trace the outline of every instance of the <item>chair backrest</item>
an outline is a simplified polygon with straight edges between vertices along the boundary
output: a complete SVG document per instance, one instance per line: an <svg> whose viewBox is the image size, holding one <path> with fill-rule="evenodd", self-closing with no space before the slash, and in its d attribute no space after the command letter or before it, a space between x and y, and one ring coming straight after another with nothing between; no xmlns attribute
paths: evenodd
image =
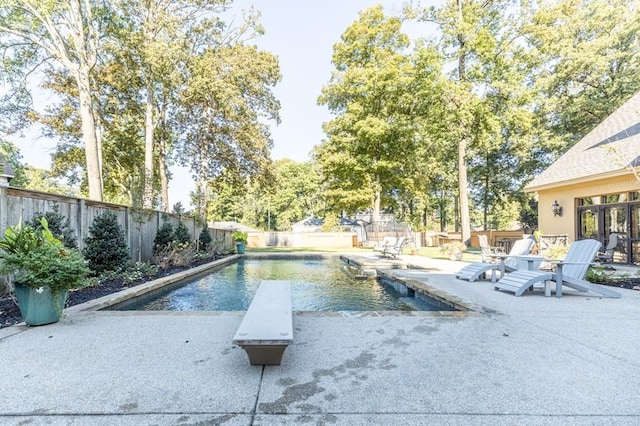
<svg viewBox="0 0 640 426"><path fill-rule="evenodd" d="M604 252L604 256L599 256L602 257L612 259L614 251L618 244L618 237L619 237L618 233L611 233L609 236L608 244L607 245Z"/></svg>
<svg viewBox="0 0 640 426"><path fill-rule="evenodd" d="M513 268L517 268L518 264L517 259L511 256L525 255L529 255L535 243L535 239L527 237L519 240L515 241L509 253L509 257L505 258L505 265Z"/></svg>
<svg viewBox="0 0 640 426"><path fill-rule="evenodd" d="M618 243L618 237L619 237L618 233L611 233L609 236L609 240L607 245L605 249L605 252L609 251L613 251L616 247Z"/></svg>
<svg viewBox="0 0 640 426"><path fill-rule="evenodd" d="M531 251L535 242L535 240L531 238L527 237L528 238L523 238L515 241L509 253L509 256L524 255L528 255Z"/></svg>
<svg viewBox="0 0 640 426"><path fill-rule="evenodd" d="M395 248L402 248L402 247L404 244L407 237L401 237L396 241Z"/></svg>
<svg viewBox="0 0 640 426"><path fill-rule="evenodd" d="M478 235L479 242L481 249L483 255L488 255L492 254L491 248L488 242L487 236L485 235Z"/></svg>
<svg viewBox="0 0 640 426"><path fill-rule="evenodd" d="M581 280L585 276L590 264L594 259L601 246L601 242L591 239L586 239L573 242L570 246L568 251L563 260L563 262L569 263L563 267L563 275L569 277Z"/></svg>
<svg viewBox="0 0 640 426"><path fill-rule="evenodd" d="M382 245L384 247L392 247L396 245L397 238L396 237L388 236L386 237L384 237Z"/></svg>

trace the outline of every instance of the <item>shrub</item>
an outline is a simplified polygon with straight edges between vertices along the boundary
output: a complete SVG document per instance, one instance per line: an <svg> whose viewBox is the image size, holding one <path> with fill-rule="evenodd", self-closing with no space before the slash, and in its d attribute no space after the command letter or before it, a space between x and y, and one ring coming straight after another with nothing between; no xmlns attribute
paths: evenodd
<svg viewBox="0 0 640 426"><path fill-rule="evenodd" d="M606 266L600 265L594 266L590 266L585 276L585 279L590 282L601 284L607 284L619 279L629 278L626 274L620 274L612 273Z"/></svg>
<svg viewBox="0 0 640 426"><path fill-rule="evenodd" d="M165 271L172 266L188 266L192 260L195 253L195 249L194 244L173 242L168 245L158 250L154 255L154 264Z"/></svg>
<svg viewBox="0 0 640 426"><path fill-rule="evenodd" d="M52 208L52 210L45 213L35 213L30 224L37 230L42 230L41 218L44 217L48 224L49 229L56 238L62 241L65 247L70 248L77 248L77 239L73 231L70 226L70 220L59 212L59 207L56 203Z"/></svg>
<svg viewBox="0 0 640 426"><path fill-rule="evenodd" d="M111 212L104 212L96 217L89 229L89 236L84 240L85 246L83 254L88 263L89 268L97 274L100 274L106 271L120 271L124 269L129 262L130 258L128 247L125 239L124 232L118 222L115 214Z"/></svg>
<svg viewBox="0 0 640 426"><path fill-rule="evenodd" d="M154 240L154 244L153 251L154 255L159 251L161 251L167 247L173 240L173 235L174 231L173 227L170 222L165 222L158 230L156 236Z"/></svg>
<svg viewBox="0 0 640 426"><path fill-rule="evenodd" d="M207 251L209 248L212 242L212 238L210 233L206 224L205 224L202 229L199 235L199 245L198 250L201 251Z"/></svg>
<svg viewBox="0 0 640 426"><path fill-rule="evenodd" d="M158 272L158 267L150 264L146 262L137 262L132 266L122 273L123 284L130 285L142 281L147 277L153 276Z"/></svg>
<svg viewBox="0 0 640 426"><path fill-rule="evenodd" d="M173 239L172 237L173 242L180 244L183 244L191 242L191 237L184 223L180 222L173 232Z"/></svg>

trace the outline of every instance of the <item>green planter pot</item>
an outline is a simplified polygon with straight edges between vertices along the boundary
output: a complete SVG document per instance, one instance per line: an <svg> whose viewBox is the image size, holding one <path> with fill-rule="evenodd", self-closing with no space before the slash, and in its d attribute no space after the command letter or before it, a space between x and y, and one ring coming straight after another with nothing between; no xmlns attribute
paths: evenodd
<svg viewBox="0 0 640 426"><path fill-rule="evenodd" d="M238 255L239 254L244 254L245 252L245 243L243 242L236 242L236 247Z"/></svg>
<svg viewBox="0 0 640 426"><path fill-rule="evenodd" d="M54 295L51 292L49 286L35 289L15 283L15 292L21 314L26 324L35 326L49 324L59 321L67 298L67 292L66 290Z"/></svg>

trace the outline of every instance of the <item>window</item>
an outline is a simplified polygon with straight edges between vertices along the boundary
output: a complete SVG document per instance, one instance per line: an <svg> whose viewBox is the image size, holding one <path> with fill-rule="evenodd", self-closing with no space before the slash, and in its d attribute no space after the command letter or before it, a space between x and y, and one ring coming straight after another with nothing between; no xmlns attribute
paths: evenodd
<svg viewBox="0 0 640 426"><path fill-rule="evenodd" d="M601 197L598 196L596 197L581 198L577 200L579 206L584 206L599 205Z"/></svg>
<svg viewBox="0 0 640 426"><path fill-rule="evenodd" d="M619 193L621 194L616 194L606 195L602 197L603 199L603 203L606 204L619 203L623 202L627 202L628 198L626 193Z"/></svg>

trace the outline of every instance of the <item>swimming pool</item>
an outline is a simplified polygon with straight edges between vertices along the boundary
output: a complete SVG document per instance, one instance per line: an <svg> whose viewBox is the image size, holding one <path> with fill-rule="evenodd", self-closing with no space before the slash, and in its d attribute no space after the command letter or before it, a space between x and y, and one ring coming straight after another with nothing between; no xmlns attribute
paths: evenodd
<svg viewBox="0 0 640 426"><path fill-rule="evenodd" d="M166 311L246 311L259 285L262 280L290 280L292 287L292 305L294 311L427 311L456 310L443 308L441 304L432 303L421 297L411 297L396 286L388 285L374 278L365 279L350 272L346 264L338 258L279 259L261 259L245 258L211 271L207 275L189 279L165 289L157 291L153 294L118 304L110 309L121 310Z"/></svg>

